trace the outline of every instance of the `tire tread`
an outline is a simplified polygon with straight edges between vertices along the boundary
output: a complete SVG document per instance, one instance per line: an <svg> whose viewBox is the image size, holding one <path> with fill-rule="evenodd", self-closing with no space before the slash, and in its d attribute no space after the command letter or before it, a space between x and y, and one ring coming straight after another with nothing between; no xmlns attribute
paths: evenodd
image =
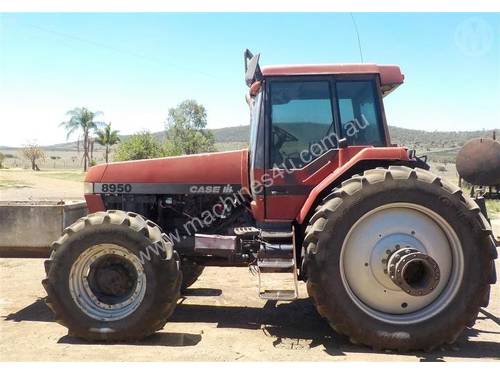
<svg viewBox="0 0 500 375"><path fill-rule="evenodd" d="M445 181L428 171L418 168L411 168L404 166L391 166L387 168L378 168L365 171L362 177L355 177L343 182L340 187L335 188L318 206L313 214L305 231L303 246L306 256L306 262L319 252L323 251L319 245L322 232L336 210L341 207L346 196L351 195L361 190L368 185L375 184L391 180L415 179L425 183L436 185L447 193L458 197L463 206L469 213L469 217L478 222L481 229L480 235L484 244L482 248L483 269L490 271L483 273L476 303L470 303L463 318L463 327L474 325L480 309L488 304L490 293L490 287L496 280L494 260L497 256L497 251L493 241L491 227L475 202L471 198L466 198L461 189ZM377 349L398 349L393 347L386 347L377 342L371 342L363 332L356 328L349 318L330 306L327 309L325 293L321 286L313 281L308 276L307 289L313 301L319 314L327 320L330 325L336 332L348 336L352 340L365 344ZM409 349L431 350L445 343L453 343L462 331L454 327L438 343L434 342L425 347Z"/></svg>
<svg viewBox="0 0 500 375"><path fill-rule="evenodd" d="M174 286L171 290L176 295L165 293L160 304L154 306L154 319L144 323L140 329L111 333L104 333L71 328L70 320L56 295L50 271L54 267L56 253L67 240L85 228L106 224L130 227L135 231L142 234L152 243L159 241L164 242L164 249L171 248L171 243L156 224L135 213L116 210L109 210L90 214L78 220L63 231L63 236L52 244L50 258L44 262L46 277L41 282L47 293L46 303L55 315L55 321L69 329L69 335L77 336L85 339L110 342L142 339L162 329L173 312L180 296L180 285L183 277L179 271ZM179 256L173 251L164 253L165 259L162 259L166 266L168 262L175 261Z"/></svg>

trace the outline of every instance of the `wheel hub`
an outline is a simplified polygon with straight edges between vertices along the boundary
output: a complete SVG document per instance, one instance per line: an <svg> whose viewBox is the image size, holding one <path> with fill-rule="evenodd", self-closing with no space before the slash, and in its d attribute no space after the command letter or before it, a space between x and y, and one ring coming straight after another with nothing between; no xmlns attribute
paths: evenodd
<svg viewBox="0 0 500 375"><path fill-rule="evenodd" d="M388 270L389 276L393 283L402 289L406 293L412 296L424 296L432 292L438 286L440 279L440 272L438 264L432 257L412 248L402 248L392 253L388 261Z"/></svg>
<svg viewBox="0 0 500 375"><path fill-rule="evenodd" d="M139 306L146 293L146 278L143 266L137 256L123 247L113 244L98 244L87 249L79 256L71 267L69 285L71 294L74 301L86 315L101 321L112 321L121 319L133 313Z"/></svg>
<svg viewBox="0 0 500 375"><path fill-rule="evenodd" d="M135 283L137 276L132 270L128 269L127 264L115 263L110 264L102 265L98 265L95 270L91 267L90 277L94 280L93 286L96 287L94 291L97 295L102 294L112 297L122 297L129 293Z"/></svg>
<svg viewBox="0 0 500 375"><path fill-rule="evenodd" d="M371 249L368 248L364 250L369 253L370 261L368 265L370 270L378 284L379 287L387 291L400 292L401 290L400 286L394 283L389 276L388 266L391 255L403 248L408 248L419 249L422 253L427 253L425 245L414 236L409 233L391 233L387 234L383 234L373 245Z"/></svg>

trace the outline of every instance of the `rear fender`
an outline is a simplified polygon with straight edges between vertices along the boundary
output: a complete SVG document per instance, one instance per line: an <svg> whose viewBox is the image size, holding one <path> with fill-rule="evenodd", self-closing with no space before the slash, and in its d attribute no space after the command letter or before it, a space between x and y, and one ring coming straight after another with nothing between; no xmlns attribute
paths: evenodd
<svg viewBox="0 0 500 375"><path fill-rule="evenodd" d="M386 147L382 148L365 148L350 158L349 148L339 150L339 156L340 166L332 173L316 186L310 192L296 219L297 223L303 224L308 218L321 199L336 186L337 186L343 181L355 174L359 173L363 173L364 170L371 169L378 167L386 167L390 165L413 165L417 166L420 162L416 159L410 159L406 148L400 147Z"/></svg>

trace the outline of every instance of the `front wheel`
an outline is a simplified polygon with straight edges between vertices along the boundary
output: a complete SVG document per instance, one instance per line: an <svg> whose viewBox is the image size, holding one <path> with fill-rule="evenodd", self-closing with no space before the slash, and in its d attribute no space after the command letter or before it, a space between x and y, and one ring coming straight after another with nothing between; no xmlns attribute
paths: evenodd
<svg viewBox="0 0 500 375"><path fill-rule="evenodd" d="M473 326L480 307L488 305L490 286L496 278L493 260L496 256L496 250L489 225L475 203L464 196L459 189L427 171L402 167L366 171L363 176L355 176L333 191L316 210L306 231L305 241L308 290L320 314L326 318L334 329L349 336L354 341L382 349L411 350L429 350L441 344L453 342L466 326Z"/></svg>
<svg viewBox="0 0 500 375"><path fill-rule="evenodd" d="M163 327L175 308L178 299L182 277L179 268L179 261L171 243L156 224L134 213L112 210L105 212L98 212L80 219L65 230L61 238L53 244L51 257L45 263L47 277L42 283L47 292L46 302L55 313L56 321L67 327L70 335L93 340L115 341L139 339L152 334Z"/></svg>
<svg viewBox="0 0 500 375"><path fill-rule="evenodd" d="M204 266L199 265L194 262L184 258L181 262L180 268L182 273L182 277L181 292L185 292L191 285L195 283L204 270Z"/></svg>

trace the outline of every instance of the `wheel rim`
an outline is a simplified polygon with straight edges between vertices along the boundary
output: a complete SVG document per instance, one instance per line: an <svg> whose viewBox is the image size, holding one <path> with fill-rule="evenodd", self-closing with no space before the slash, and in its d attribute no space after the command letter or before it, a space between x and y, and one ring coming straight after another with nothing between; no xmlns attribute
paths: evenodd
<svg viewBox="0 0 500 375"><path fill-rule="evenodd" d="M146 279L143 267L137 256L123 247L113 244L98 244L87 249L76 259L71 268L69 282L70 292L74 301L85 314L100 321L112 321L122 319L133 313L140 305L144 297L146 289Z"/></svg>
<svg viewBox="0 0 500 375"><path fill-rule="evenodd" d="M341 251L340 264L341 276L344 287L350 297L360 309L376 319L390 323L401 324L415 323L426 320L443 310L451 301L460 287L463 274L463 255L460 241L454 230L442 217L432 210L416 204L402 202L381 206L367 213L356 222L345 237ZM391 255L404 248L412 249L408 253L418 251L422 258L433 259L439 267L439 280L426 295L411 295L401 289L390 277L390 273L387 267Z"/></svg>

